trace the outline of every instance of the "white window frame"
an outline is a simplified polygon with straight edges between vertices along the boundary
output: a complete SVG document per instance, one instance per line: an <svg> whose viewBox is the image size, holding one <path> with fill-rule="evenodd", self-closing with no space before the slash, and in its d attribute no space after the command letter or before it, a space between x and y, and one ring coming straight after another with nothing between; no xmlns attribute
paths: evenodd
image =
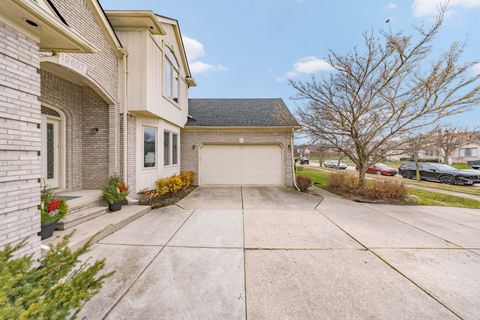
<svg viewBox="0 0 480 320"><path fill-rule="evenodd" d="M146 125L143 125L142 128L142 168L143 170L147 170L156 169L158 166L158 127ZM155 157L155 166L150 167L146 167L145 164L145 129L147 128L151 128L155 130L155 153L154 151Z"/></svg>
<svg viewBox="0 0 480 320"><path fill-rule="evenodd" d="M164 59L164 64L163 68L164 72L163 77L164 84L163 85L163 95L171 101L177 104L179 103L180 87L180 68L177 60L172 50L168 46L165 50ZM167 72L166 64L168 64L170 73L167 78L166 72ZM169 81L169 85L167 89L165 81ZM174 92L176 92L176 96L175 98ZM165 92L169 90L171 92ZM176 81L176 85L174 85Z"/></svg>
<svg viewBox="0 0 480 320"><path fill-rule="evenodd" d="M164 167L174 166L178 166L180 162L180 134L176 132L173 132L168 130L164 130L163 133L164 133L163 140L164 138L163 145L163 161ZM176 151L177 159L177 163L173 163L173 138L174 134L177 138L177 153ZM168 164L165 164L165 133L167 133L169 138L168 153Z"/></svg>
<svg viewBox="0 0 480 320"><path fill-rule="evenodd" d="M171 150L170 154L171 160L171 165L178 165L179 163L179 141L180 143L179 135L180 134L176 133L171 132L170 135ZM173 162L174 151L173 148L173 136L176 136L176 144L177 148L176 153L176 163Z"/></svg>
<svg viewBox="0 0 480 320"><path fill-rule="evenodd" d="M472 158L473 157L478 157L478 148L476 147L465 147L463 148L459 148L459 156L462 157Z"/></svg>

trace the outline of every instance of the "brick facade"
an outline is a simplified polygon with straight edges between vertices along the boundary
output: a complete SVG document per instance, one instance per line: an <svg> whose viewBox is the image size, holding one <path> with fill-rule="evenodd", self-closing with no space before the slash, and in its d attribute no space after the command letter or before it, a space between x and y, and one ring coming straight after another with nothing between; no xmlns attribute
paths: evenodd
<svg viewBox="0 0 480 320"><path fill-rule="evenodd" d="M135 149L136 141L136 117L129 114L127 117L127 142L128 146L127 155L127 171L126 176L123 170L124 170L123 161L123 152L124 148L123 143L123 116L121 113L120 118L120 127L121 137L120 141L121 161L121 172L122 176L127 177L127 181L128 183L131 196L134 197L136 192L135 188L136 184L136 147Z"/></svg>
<svg viewBox="0 0 480 320"><path fill-rule="evenodd" d="M40 124L41 120L38 98L40 94L40 80L37 70L39 66L39 49L35 41L12 28L0 22L0 170L0 193L1 197L0 216L0 247L9 244L13 244L25 238L30 238L28 244L16 254L28 253L38 257L40 243L40 239L37 235L40 229L40 217L37 207L40 200L40 188L41 162L39 153L41 148Z"/></svg>
<svg viewBox="0 0 480 320"><path fill-rule="evenodd" d="M101 132L106 133L108 138L98 134L89 138L89 135L84 136L84 151L95 149L95 145L89 145L90 141L95 144L98 138L101 144L100 149L105 151L103 143L107 138L108 144L105 154L94 159L84 159L85 167L93 163L96 171L106 169L99 163L107 156L107 176L120 172L120 161L121 157L120 148L120 120L118 116L120 112L119 93L119 70L120 56L108 38L106 29L96 16L88 0L51 0L71 28L80 34L92 44L98 50L93 53L72 53L68 55L85 64L88 68L83 87L91 88L107 105L106 109L107 113L105 118L103 104L91 92L85 91L85 96L95 97L91 105L101 106L101 117L94 126L87 123L83 124L85 130L87 125L91 128L102 126L102 130L108 128L108 132ZM92 183L93 176L89 176L87 169L82 169L82 175L88 180L84 187L98 187L100 180L105 180L104 174ZM89 120L94 120L93 113Z"/></svg>
<svg viewBox="0 0 480 320"><path fill-rule="evenodd" d="M77 82L62 76L72 71L65 67L58 65L52 69L48 68L48 62L41 62L38 43L4 23L0 23L0 189L2 204L0 210L0 248L7 244L11 244L28 237L30 242L18 253L32 253L36 259L39 255L40 240L37 234L40 229L40 218L38 207L40 202L41 156L41 103L47 107L52 106L63 113L65 124L65 185L68 189L97 188L102 187L108 175L120 171L120 105L118 101L118 67L120 56L106 34L106 28L95 15L88 0L51 0L71 28L88 40L97 50L93 53L68 53L73 57L88 66L86 76L76 75ZM56 73L60 68L65 68L64 72ZM98 132L94 132L93 128L98 128Z"/></svg>
<svg viewBox="0 0 480 320"><path fill-rule="evenodd" d="M190 129L181 131L181 169L198 172L199 151L202 144L215 143L225 143L238 144L241 136L244 140L243 144L278 144L282 145L284 152L284 160L285 184L289 186L294 184L293 183L292 152L290 148L292 135L291 131L263 130L225 130L197 130ZM194 149L191 147L195 145Z"/></svg>

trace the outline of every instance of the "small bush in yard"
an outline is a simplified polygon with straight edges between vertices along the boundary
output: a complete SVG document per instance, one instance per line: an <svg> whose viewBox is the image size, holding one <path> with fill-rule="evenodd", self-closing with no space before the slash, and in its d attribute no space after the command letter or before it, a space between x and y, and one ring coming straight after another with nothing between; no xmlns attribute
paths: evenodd
<svg viewBox="0 0 480 320"><path fill-rule="evenodd" d="M346 173L333 173L328 176L327 187L328 190L334 193L344 195L351 195L373 200L399 200L403 201L407 195L407 189L403 183L399 181L383 179L379 180L367 180L363 186L360 186L358 177L354 175Z"/></svg>
<svg viewBox="0 0 480 320"><path fill-rule="evenodd" d="M297 176L299 177L296 177L296 181L297 187L301 190L299 191L305 192L311 185L312 187L312 181L310 178L301 176Z"/></svg>
<svg viewBox="0 0 480 320"><path fill-rule="evenodd" d="M25 245L25 241L13 247L7 245L0 253L0 319L67 319L74 318L85 302L92 298L101 288L105 279L114 273L99 275L105 264L105 260L98 260L91 264L80 263L79 257L89 249L90 243L73 252L67 246L71 235L64 238L59 244L50 248L38 267L33 267L33 259L29 256L13 257L14 253Z"/></svg>
<svg viewBox="0 0 480 320"><path fill-rule="evenodd" d="M180 177L182 181L183 187L186 188L190 187L190 185L194 182L195 178L195 173L192 171L183 171L185 172L181 172Z"/></svg>
<svg viewBox="0 0 480 320"><path fill-rule="evenodd" d="M182 198L190 192L191 186L195 178L195 173L191 171L184 171L179 175L175 175L157 180L155 184L156 188L152 190L145 190L141 192L140 203L154 207L160 207L166 205L172 204Z"/></svg>
<svg viewBox="0 0 480 320"><path fill-rule="evenodd" d="M159 180L155 182L157 188L160 192L158 193L162 194L173 193L182 189L183 185L181 178L177 175L173 175L173 176L166 178L159 179Z"/></svg>

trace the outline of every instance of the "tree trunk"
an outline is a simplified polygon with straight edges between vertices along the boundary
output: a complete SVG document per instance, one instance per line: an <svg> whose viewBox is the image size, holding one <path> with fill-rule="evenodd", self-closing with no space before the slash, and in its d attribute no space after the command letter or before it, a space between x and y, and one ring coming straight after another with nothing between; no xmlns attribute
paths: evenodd
<svg viewBox="0 0 480 320"><path fill-rule="evenodd" d="M444 152L444 163L446 164L450 164L450 153Z"/></svg>
<svg viewBox="0 0 480 320"><path fill-rule="evenodd" d="M336 169L339 169L340 167L341 160L343 159L342 153L339 153L337 162L337 166Z"/></svg>
<svg viewBox="0 0 480 320"><path fill-rule="evenodd" d="M419 181L421 180L420 173L420 169L418 156L418 152L415 152L414 154L414 158L416 170L416 180Z"/></svg>
<svg viewBox="0 0 480 320"><path fill-rule="evenodd" d="M366 168L362 165L363 166L358 166L358 173L359 187L363 187L365 185L366 177Z"/></svg>

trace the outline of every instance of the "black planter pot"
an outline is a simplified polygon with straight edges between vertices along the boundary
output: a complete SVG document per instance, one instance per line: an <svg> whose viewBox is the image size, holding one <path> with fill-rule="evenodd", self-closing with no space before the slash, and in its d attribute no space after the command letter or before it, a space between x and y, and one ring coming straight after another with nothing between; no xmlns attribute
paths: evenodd
<svg viewBox="0 0 480 320"><path fill-rule="evenodd" d="M55 228L57 221L53 221L46 224L42 225L41 226L41 230L38 235L40 235L42 240L46 239L52 236L55 229Z"/></svg>
<svg viewBox="0 0 480 320"><path fill-rule="evenodd" d="M121 209L122 205L122 202L124 201L118 201L112 204L109 203L108 205L109 207L109 211L112 212L119 211Z"/></svg>

